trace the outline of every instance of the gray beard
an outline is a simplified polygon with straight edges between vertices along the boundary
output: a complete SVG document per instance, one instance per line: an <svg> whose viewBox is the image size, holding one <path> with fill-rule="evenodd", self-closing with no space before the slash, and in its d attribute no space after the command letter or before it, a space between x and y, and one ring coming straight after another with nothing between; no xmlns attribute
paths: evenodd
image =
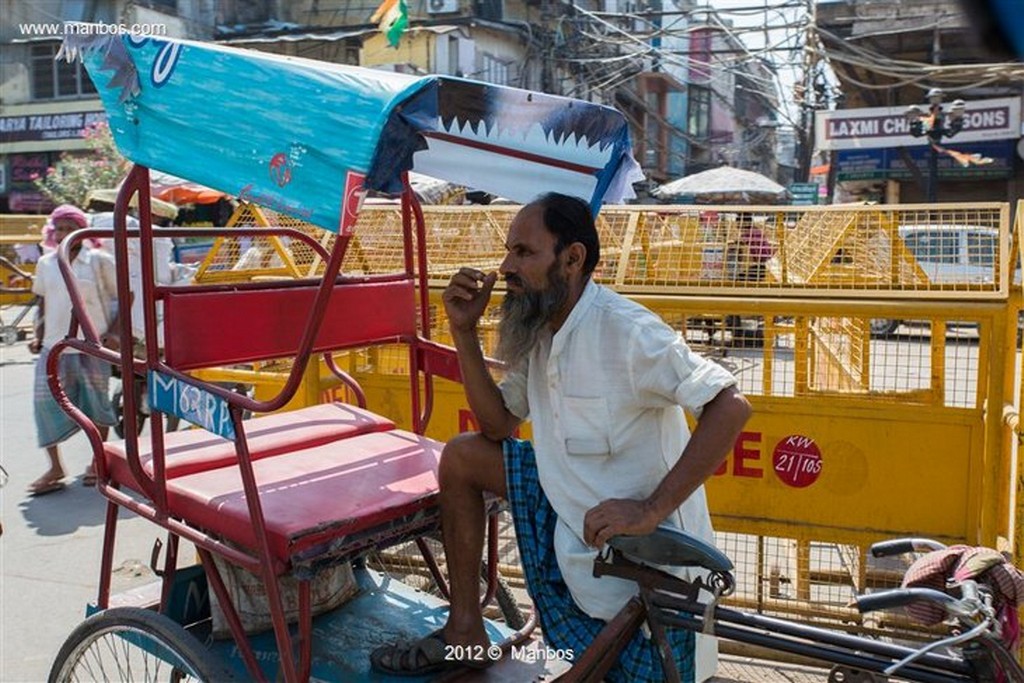
<svg viewBox="0 0 1024 683"><path fill-rule="evenodd" d="M536 345L542 331L556 314L563 308L569 297L568 281L552 272L548 276L548 286L542 290L526 289L520 293L507 291L502 304L502 318L498 325L499 340L494 355L513 369L525 363L530 353Z"/></svg>

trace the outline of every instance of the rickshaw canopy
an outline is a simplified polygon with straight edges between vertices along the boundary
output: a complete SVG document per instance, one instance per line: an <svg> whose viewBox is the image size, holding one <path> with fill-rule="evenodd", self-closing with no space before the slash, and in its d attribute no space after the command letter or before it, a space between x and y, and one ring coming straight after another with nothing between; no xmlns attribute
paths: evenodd
<svg viewBox="0 0 1024 683"><path fill-rule="evenodd" d="M598 104L446 76L414 76L174 39L104 34L91 24L71 24L60 54L70 60L81 57L101 97L117 147L133 162L181 177L300 218L331 231L346 233L353 226L362 188L393 194L403 191L403 174L411 170L519 201L532 200L539 187L585 198L596 214L602 203L614 203L633 196L632 183L643 177L631 151L628 126L620 111Z"/></svg>

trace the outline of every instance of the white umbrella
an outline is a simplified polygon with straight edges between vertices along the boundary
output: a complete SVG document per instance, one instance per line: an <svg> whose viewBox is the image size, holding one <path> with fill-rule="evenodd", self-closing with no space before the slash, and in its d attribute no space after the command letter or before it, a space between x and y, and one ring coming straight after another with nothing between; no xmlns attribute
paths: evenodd
<svg viewBox="0 0 1024 683"><path fill-rule="evenodd" d="M665 200L683 197L691 197L698 202L749 203L783 201L789 197L786 188L769 178L758 173L737 168L724 166L683 177L660 186L653 191L655 197Z"/></svg>

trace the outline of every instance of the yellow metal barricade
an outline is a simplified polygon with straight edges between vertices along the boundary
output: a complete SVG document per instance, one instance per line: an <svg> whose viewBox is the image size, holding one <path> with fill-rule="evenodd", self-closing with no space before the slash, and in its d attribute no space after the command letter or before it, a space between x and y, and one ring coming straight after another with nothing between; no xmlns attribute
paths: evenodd
<svg viewBox="0 0 1024 683"><path fill-rule="evenodd" d="M731 370L756 412L707 490L720 545L737 562L739 589L732 602L768 613L796 615L853 631L912 634L908 624L890 616L862 617L846 606L853 594L898 582L904 560L875 563L865 551L870 543L893 536L924 535L951 542L1006 546L1020 564L1022 547L1016 418L1023 391L1018 364L1020 218L1011 235L1008 205L994 203L950 206L736 207L606 206L598 220L603 250L595 278L646 305L684 336L689 344ZM463 264L494 271L503 259L506 228L519 207L424 207L431 286L431 338L449 342L439 293L452 273ZM371 408L409 426L406 352L379 348L340 354L337 363L361 383ZM365 206L343 267L349 274L391 272L399 265L401 215L397 206ZM430 435L443 440L475 426L460 386L437 380ZM318 259L279 243L262 252L277 254L280 262L236 276L298 277L318 273ZM310 371L299 402L351 397L321 366ZM494 350L501 286L482 323L484 351ZM247 208L237 225L294 225L269 212ZM279 381L272 368L253 368L245 381L258 386ZM754 244L740 226L755 225L762 244ZM515 564L515 544L507 544L503 563ZM223 244L220 251L241 258L242 247ZM239 369L223 369L221 378L240 380Z"/></svg>

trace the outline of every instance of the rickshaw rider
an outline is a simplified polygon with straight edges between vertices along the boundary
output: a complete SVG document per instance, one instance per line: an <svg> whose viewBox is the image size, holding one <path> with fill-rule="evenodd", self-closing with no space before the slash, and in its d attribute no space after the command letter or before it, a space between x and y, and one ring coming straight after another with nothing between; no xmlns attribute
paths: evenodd
<svg viewBox="0 0 1024 683"><path fill-rule="evenodd" d="M478 593L485 520L483 492L493 493L509 500L527 585L549 647L581 654L605 624L637 591L634 583L613 577L593 578L592 567L597 551L613 535L650 533L659 523L681 528L714 542L702 483L719 467L751 413L730 372L696 354L654 313L591 280L599 255L598 235L589 205L577 198L550 192L524 207L511 222L500 272L507 284L496 354L509 368L500 384L495 384L485 364L476 330L498 276L465 267L452 277L443 297L469 403L482 430L452 438L442 453L439 475L443 539L451 588L450 613L445 627L414 643L387 645L372 653L373 668L390 673L425 673L455 666L483 667L490 664ZM662 680L661 664L653 643L638 631L607 680ZM694 634L673 628L670 632L684 681L694 681ZM528 418L532 421L533 443L512 438L517 427ZM683 410L700 417L690 436ZM452 662L452 652L481 655Z"/></svg>

